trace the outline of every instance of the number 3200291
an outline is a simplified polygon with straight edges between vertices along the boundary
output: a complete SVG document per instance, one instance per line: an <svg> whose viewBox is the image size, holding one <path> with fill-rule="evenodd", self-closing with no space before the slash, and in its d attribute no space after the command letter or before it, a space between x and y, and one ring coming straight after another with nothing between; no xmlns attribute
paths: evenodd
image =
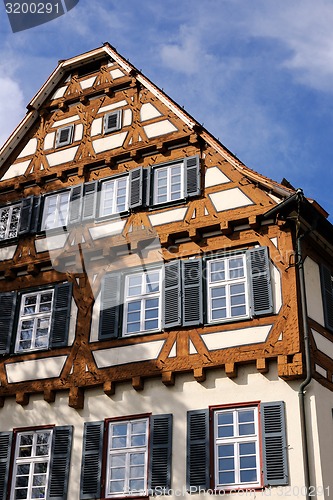
<svg viewBox="0 0 333 500"><path fill-rule="evenodd" d="M59 3L53 4L49 2L45 3L41 2L35 3L29 3L25 2L21 3L15 2L13 3L8 1L5 5L7 14L53 14L51 13L60 14Z"/></svg>

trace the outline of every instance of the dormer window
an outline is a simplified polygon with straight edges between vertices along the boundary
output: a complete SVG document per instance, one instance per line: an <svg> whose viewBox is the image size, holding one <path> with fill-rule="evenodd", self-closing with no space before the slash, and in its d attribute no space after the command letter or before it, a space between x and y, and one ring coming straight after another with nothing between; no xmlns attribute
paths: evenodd
<svg viewBox="0 0 333 500"><path fill-rule="evenodd" d="M59 148L71 144L73 140L73 137L74 125L70 125L70 126L63 127L58 129L57 131L56 138L56 148Z"/></svg>
<svg viewBox="0 0 333 500"><path fill-rule="evenodd" d="M104 133L110 133L121 129L122 114L122 110L118 110L110 113L107 113L104 117Z"/></svg>

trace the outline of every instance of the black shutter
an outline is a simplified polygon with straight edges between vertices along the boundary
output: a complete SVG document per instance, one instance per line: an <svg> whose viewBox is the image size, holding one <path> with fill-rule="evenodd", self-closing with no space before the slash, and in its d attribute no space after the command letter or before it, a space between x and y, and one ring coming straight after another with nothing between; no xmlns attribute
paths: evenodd
<svg viewBox="0 0 333 500"><path fill-rule="evenodd" d="M0 500L6 500L7 496L8 483L10 462L11 447L12 441L12 436L13 436L12 432L0 432Z"/></svg>
<svg viewBox="0 0 333 500"><path fill-rule="evenodd" d="M199 195L201 190L200 162L198 155L193 157L186 158L184 159L185 175L186 182L185 185L186 186L185 193L185 197L191 197Z"/></svg>
<svg viewBox="0 0 333 500"><path fill-rule="evenodd" d="M42 198L40 197L33 197L33 203L31 220L30 225L30 234L34 234L41 230L40 229L40 216L41 202Z"/></svg>
<svg viewBox="0 0 333 500"><path fill-rule="evenodd" d="M143 170L141 167L134 169L129 172L129 206L131 209L142 206L143 200Z"/></svg>
<svg viewBox="0 0 333 500"><path fill-rule="evenodd" d="M286 432L285 418L284 401L277 402L261 403L261 417L263 444L264 476L265 485L284 485L288 484L288 468L287 455Z"/></svg>
<svg viewBox="0 0 333 500"><path fill-rule="evenodd" d="M183 291L182 295L183 301L183 326L198 325L203 322L202 291L202 259L190 259L182 261L182 279Z"/></svg>
<svg viewBox="0 0 333 500"><path fill-rule="evenodd" d="M0 294L0 355L8 354L10 350L11 340L13 334L13 330L15 311L17 295L16 292L4 292Z"/></svg>
<svg viewBox="0 0 333 500"><path fill-rule="evenodd" d="M250 279L250 283L252 304L252 312L253 316L256 316L273 313L273 301L271 285L270 270L268 251L267 247L261 247L248 250L247 253L248 270Z"/></svg>
<svg viewBox="0 0 333 500"><path fill-rule="evenodd" d="M68 340L68 334L70 317L72 293L72 283L63 283L55 286L54 295L52 320L50 338L50 347L54 348L67 346Z"/></svg>
<svg viewBox="0 0 333 500"><path fill-rule="evenodd" d="M322 292L324 311L325 325L327 329L333 330L333 289L332 274L329 268L321 264L320 270L321 274L321 280Z"/></svg>
<svg viewBox="0 0 333 500"><path fill-rule="evenodd" d="M150 417L150 447L149 470L148 488L153 491L157 488L162 489L170 489L171 485L171 469L172 447L172 414L166 414L164 415L155 415Z"/></svg>
<svg viewBox="0 0 333 500"><path fill-rule="evenodd" d="M83 189L83 184L76 186L71 187L70 200L69 211L68 222L69 224L79 222L81 218L82 195Z"/></svg>
<svg viewBox="0 0 333 500"><path fill-rule="evenodd" d="M118 337L120 324L120 314L121 306L120 302L121 294L121 273L111 273L105 275L102 283L101 294L100 321L99 319L99 340L106 340L116 338Z"/></svg>
<svg viewBox="0 0 333 500"><path fill-rule="evenodd" d="M22 235L26 234L30 232L31 221L33 206L33 198L32 196L22 200L20 214L20 224L18 234Z"/></svg>
<svg viewBox="0 0 333 500"><path fill-rule="evenodd" d="M209 409L204 409L200 410L187 411L187 456L186 479L186 488L193 493L195 488L200 489L208 489L210 480L210 459L209 436Z"/></svg>
<svg viewBox="0 0 333 500"><path fill-rule="evenodd" d="M164 271L163 306L164 304L164 327L168 328L181 325L181 263L178 259L165 264Z"/></svg>
<svg viewBox="0 0 333 500"><path fill-rule="evenodd" d="M82 216L82 220L87 220L95 218L97 201L97 195L98 181L93 182L84 184L83 195Z"/></svg>
<svg viewBox="0 0 333 500"><path fill-rule="evenodd" d="M50 473L47 498L54 500L66 500L67 498L68 482L69 478L70 462L72 443L73 426L60 426L53 429L52 445L50 461Z"/></svg>
<svg viewBox="0 0 333 500"><path fill-rule="evenodd" d="M84 424L83 446L81 466L80 495L80 500L88 500L101 498L101 486L102 464L103 441L104 427L104 421L98 422L89 422Z"/></svg>
<svg viewBox="0 0 333 500"><path fill-rule="evenodd" d="M143 193L143 203L144 203L146 207L148 207L152 206L152 198L151 187L152 171L151 167L148 167L143 169L143 188L144 186Z"/></svg>

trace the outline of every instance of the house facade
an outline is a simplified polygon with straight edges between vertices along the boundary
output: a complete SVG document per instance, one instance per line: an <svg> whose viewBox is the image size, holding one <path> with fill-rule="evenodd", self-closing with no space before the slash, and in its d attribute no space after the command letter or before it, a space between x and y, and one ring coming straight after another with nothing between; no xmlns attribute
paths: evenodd
<svg viewBox="0 0 333 500"><path fill-rule="evenodd" d="M44 498L61 500L152 497L175 498L292 496L299 498L329 498L333 493L333 483L330 464L333 445L333 343L333 228L324 209L285 181L280 184L252 171L112 47L108 43L95 50L61 62L29 104L27 114L0 151L0 500Z"/></svg>

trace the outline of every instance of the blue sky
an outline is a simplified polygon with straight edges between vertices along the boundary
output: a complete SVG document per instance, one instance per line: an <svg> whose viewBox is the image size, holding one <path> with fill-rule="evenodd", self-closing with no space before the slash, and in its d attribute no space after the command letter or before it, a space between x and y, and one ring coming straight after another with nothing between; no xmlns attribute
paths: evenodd
<svg viewBox="0 0 333 500"><path fill-rule="evenodd" d="M277 181L285 177L296 187L302 187L307 197L316 199L331 215L333 222L333 199L331 194L333 155L333 2L329 0L251 0L120 0L81 0L74 9L62 17L36 28L12 34L2 1L0 5L0 143L4 141L23 117L26 111L25 107L56 66L59 59L65 59L100 46L107 40L127 59L190 113L248 166Z"/></svg>

